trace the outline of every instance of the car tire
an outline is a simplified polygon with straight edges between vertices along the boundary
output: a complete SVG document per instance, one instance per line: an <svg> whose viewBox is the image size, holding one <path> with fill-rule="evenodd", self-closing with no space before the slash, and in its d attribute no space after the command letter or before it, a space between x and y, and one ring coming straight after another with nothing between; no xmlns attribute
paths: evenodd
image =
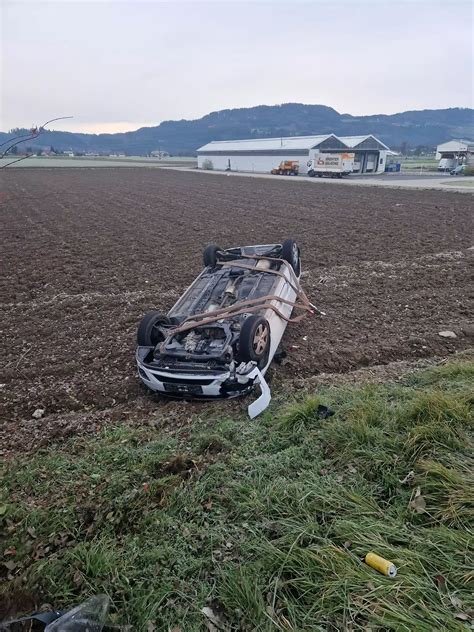
<svg viewBox="0 0 474 632"><path fill-rule="evenodd" d="M257 315L250 315L245 320L242 325L239 338L239 351L238 355L239 361L244 362L255 361L260 369L267 363L269 353L271 336L269 323L264 317Z"/></svg>
<svg viewBox="0 0 474 632"><path fill-rule="evenodd" d="M296 275L299 276L300 272L301 266L300 262L299 249L296 243L293 239L286 239L282 244L282 249L281 258L288 262L292 267Z"/></svg>
<svg viewBox="0 0 474 632"><path fill-rule="evenodd" d="M164 340L164 336L158 328L161 325L170 325L171 323L169 318L158 311L149 311L143 318L137 330L137 346L155 346Z"/></svg>
<svg viewBox="0 0 474 632"><path fill-rule="evenodd" d="M215 267L218 260L218 252L221 251L221 248L215 244L210 244L204 249L203 254L203 262L205 267Z"/></svg>

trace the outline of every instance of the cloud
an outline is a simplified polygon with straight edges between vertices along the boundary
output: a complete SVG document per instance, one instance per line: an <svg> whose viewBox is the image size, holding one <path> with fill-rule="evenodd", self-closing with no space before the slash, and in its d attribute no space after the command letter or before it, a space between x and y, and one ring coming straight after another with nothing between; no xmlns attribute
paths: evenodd
<svg viewBox="0 0 474 632"><path fill-rule="evenodd" d="M470 3L457 0L399 2L357 0L324 2L281 1L169 2L114 0L63 0L59 2L3 0L0 129L35 124L52 117L72 114L75 118L68 128L95 131L128 130L144 121L151 125L167 119L196 118L217 109L289 102L321 103L352 114L390 113L411 109L472 106L472 20Z"/></svg>

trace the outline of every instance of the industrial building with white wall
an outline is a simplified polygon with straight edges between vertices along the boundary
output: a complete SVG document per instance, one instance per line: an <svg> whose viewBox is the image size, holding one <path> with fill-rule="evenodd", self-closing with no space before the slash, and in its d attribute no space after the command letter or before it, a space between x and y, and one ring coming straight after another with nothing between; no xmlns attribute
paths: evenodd
<svg viewBox="0 0 474 632"><path fill-rule="evenodd" d="M447 170L455 168L458 165L474 166L474 141L461 139L453 139L437 146L436 157L439 162L438 170Z"/></svg>
<svg viewBox="0 0 474 632"><path fill-rule="evenodd" d="M354 153L354 173L379 173L385 170L387 154L390 150L386 145L372 135L338 137L334 134L325 135L217 141L213 141L201 147L197 151L199 169L208 169L247 172L269 172L274 168L278 166L281 161L290 160L299 162L300 173L307 173L307 161L316 153L323 153L340 154L349 152Z"/></svg>

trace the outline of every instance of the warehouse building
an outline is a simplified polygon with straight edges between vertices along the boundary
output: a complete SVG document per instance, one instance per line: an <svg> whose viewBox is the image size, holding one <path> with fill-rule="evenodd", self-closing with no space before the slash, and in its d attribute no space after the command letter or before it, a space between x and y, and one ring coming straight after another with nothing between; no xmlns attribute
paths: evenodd
<svg viewBox="0 0 474 632"><path fill-rule="evenodd" d="M474 165L474 141L459 139L453 139L437 146L436 158L440 161L439 169L449 168L453 168L459 164L465 164L470 166Z"/></svg>
<svg viewBox="0 0 474 632"><path fill-rule="evenodd" d="M354 153L354 172L363 173L379 173L384 171L387 155L389 148L383 143L372 135L338 137L334 134L325 135L221 141L213 141L197 149L198 161L198 168L207 169L248 172L269 172L274 168L278 166L281 161L288 160L299 161L300 173L307 173L307 163L313 153Z"/></svg>

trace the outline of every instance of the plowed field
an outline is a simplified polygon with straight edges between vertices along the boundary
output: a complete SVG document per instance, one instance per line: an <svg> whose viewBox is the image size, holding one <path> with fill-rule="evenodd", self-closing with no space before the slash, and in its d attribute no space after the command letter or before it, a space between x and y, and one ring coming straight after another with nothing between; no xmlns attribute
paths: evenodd
<svg viewBox="0 0 474 632"><path fill-rule="evenodd" d="M271 372L274 393L298 386L303 378L323 372L345 372L356 368L395 361L445 355L470 346L467 265L473 225L471 196L456 193L307 185L254 178L230 178L172 171L123 168L94 170L6 170L0 173L0 203L2 228L1 337L3 420L1 446L4 455L17 449L31 449L46 442L99 426L110 420L164 420L181 425L192 415L209 414L220 406L225 415L244 408L248 402L197 403L167 402L145 392L137 381L134 363L135 331L140 318L150 307L166 311L201 269L201 251L209 241L226 246L280 241L293 236L301 247L304 273L302 284L312 300L327 314L324 318L311 318L288 328L284 340L288 358ZM456 338L439 337L441 330L454 330ZM40 407L45 415L38 420L31 416Z"/></svg>

